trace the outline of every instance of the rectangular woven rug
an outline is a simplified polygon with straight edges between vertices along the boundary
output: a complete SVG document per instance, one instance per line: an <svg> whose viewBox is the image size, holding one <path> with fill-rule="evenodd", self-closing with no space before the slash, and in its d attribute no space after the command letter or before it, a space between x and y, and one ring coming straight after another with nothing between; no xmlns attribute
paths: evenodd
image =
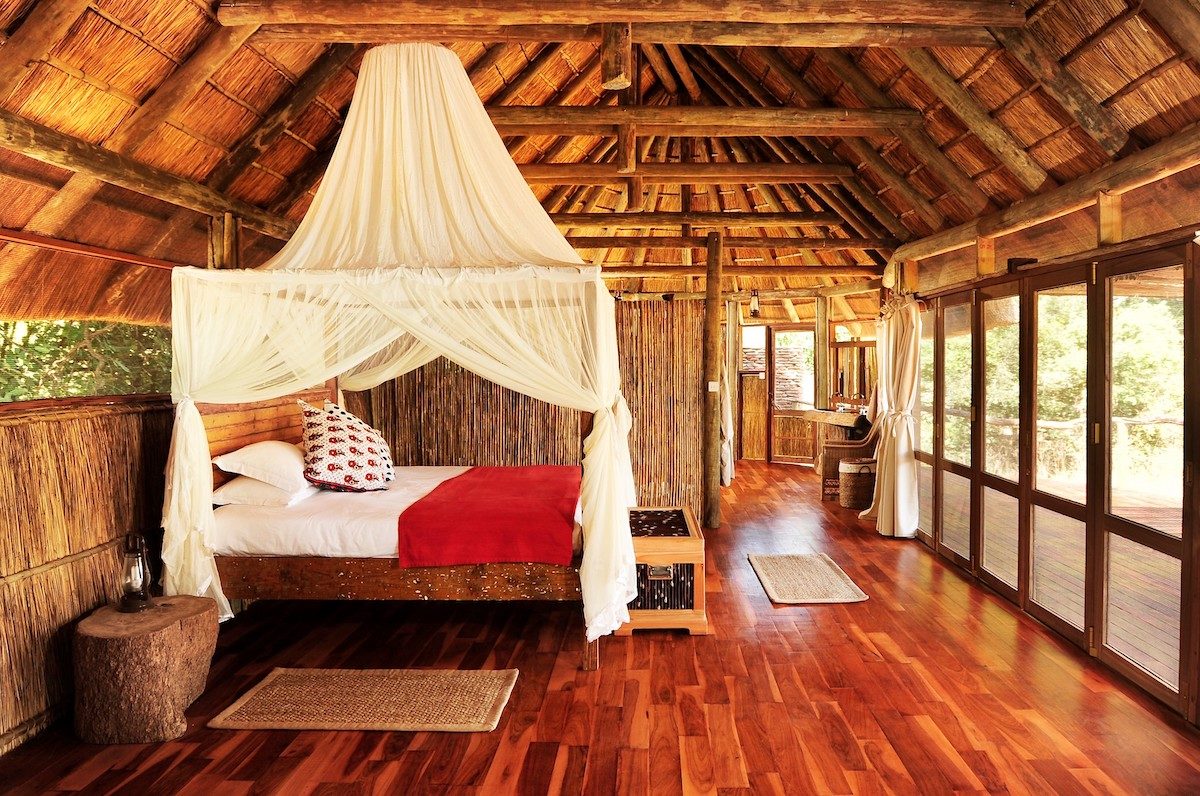
<svg viewBox="0 0 1200 796"><path fill-rule="evenodd" d="M518 669L490 671L472 670L352 669L298 669L278 668L208 723L209 727L224 729L351 730L467 732L488 732L496 727L518 677Z"/></svg>
<svg viewBox="0 0 1200 796"><path fill-rule="evenodd" d="M869 598L834 561L824 554L752 555L748 558L768 596L774 603L793 604L845 603L864 601Z"/></svg>

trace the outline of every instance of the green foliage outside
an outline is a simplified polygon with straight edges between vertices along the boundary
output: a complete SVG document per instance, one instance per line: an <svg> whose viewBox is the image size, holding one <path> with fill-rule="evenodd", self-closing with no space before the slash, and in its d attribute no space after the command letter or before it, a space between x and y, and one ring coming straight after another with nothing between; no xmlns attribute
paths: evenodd
<svg viewBox="0 0 1200 796"><path fill-rule="evenodd" d="M100 321L0 321L0 401L6 402L49 398L169 392L170 388L171 348L170 329Z"/></svg>

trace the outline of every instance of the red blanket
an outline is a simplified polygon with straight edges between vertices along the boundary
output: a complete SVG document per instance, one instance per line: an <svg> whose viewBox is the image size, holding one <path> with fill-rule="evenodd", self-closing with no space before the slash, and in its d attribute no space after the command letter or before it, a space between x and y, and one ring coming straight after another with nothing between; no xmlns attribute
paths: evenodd
<svg viewBox="0 0 1200 796"><path fill-rule="evenodd" d="M581 468L561 466L531 466L523 467L476 467L443 483L407 509L398 517L399 557L401 567L444 566L485 563L520 562L571 565L573 556L572 539L581 481Z"/></svg>

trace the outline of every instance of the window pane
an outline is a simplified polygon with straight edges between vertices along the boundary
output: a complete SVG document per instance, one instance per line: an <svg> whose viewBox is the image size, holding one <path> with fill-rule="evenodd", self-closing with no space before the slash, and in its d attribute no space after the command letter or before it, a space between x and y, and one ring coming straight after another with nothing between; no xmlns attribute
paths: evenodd
<svg viewBox="0 0 1200 796"><path fill-rule="evenodd" d="M1019 430L1019 296L1013 296L983 302L985 399L984 408L984 469L988 472L1014 481L1018 480Z"/></svg>
<svg viewBox="0 0 1200 796"><path fill-rule="evenodd" d="M787 330L774 333L774 405L777 410L787 410L813 409L815 394L815 333L810 330Z"/></svg>
<svg viewBox="0 0 1200 796"><path fill-rule="evenodd" d="M1033 525L1033 551L1031 597L1035 602L1079 629L1084 628L1084 591L1086 527L1083 523L1039 506L1034 508Z"/></svg>
<svg viewBox="0 0 1200 796"><path fill-rule="evenodd" d="M926 310L921 313L922 329L919 351L920 355L919 388L917 412L918 419L917 428L918 437L915 449L930 453L934 453L934 409L935 363L934 347L935 339L935 320L933 311Z"/></svg>
<svg viewBox="0 0 1200 796"><path fill-rule="evenodd" d="M1182 536L1184 377L1184 334L1183 265L1109 279L1111 302L1110 348L1112 381L1111 386L1109 512L1151 527L1178 538Z"/></svg>
<svg viewBox="0 0 1200 796"><path fill-rule="evenodd" d="M1087 382L1087 301L1085 284L1077 284L1039 292L1036 301L1036 462L1035 485L1037 489L1082 503L1086 498Z"/></svg>
<svg viewBox="0 0 1200 796"><path fill-rule="evenodd" d="M969 480L951 472L942 471L942 542L946 547L965 558L969 558L970 552L971 497Z"/></svg>
<svg viewBox="0 0 1200 796"><path fill-rule="evenodd" d="M983 488L983 527L982 568L1015 589L1018 585L1018 554L1019 502L1017 498L988 488Z"/></svg>
<svg viewBox="0 0 1200 796"><path fill-rule="evenodd" d="M934 531L933 466L919 460L916 464L917 468L919 503L919 521L918 528L933 537Z"/></svg>
<svg viewBox="0 0 1200 796"><path fill-rule="evenodd" d="M943 458L971 466L972 347L971 304L960 304L945 308L943 317L944 329L943 353L944 361L944 403Z"/></svg>
<svg viewBox="0 0 1200 796"><path fill-rule="evenodd" d="M745 371L764 371L766 367L766 326L742 326L741 331L741 359L740 370Z"/></svg>
<svg viewBox="0 0 1200 796"><path fill-rule="evenodd" d="M1181 565L1179 560L1114 534L1109 534L1107 599L1105 623L1105 644L1173 689L1178 691L1181 589Z"/></svg>
<svg viewBox="0 0 1200 796"><path fill-rule="evenodd" d="M67 397L161 393L170 391L171 346L169 329L103 321L0 321L0 402Z"/></svg>

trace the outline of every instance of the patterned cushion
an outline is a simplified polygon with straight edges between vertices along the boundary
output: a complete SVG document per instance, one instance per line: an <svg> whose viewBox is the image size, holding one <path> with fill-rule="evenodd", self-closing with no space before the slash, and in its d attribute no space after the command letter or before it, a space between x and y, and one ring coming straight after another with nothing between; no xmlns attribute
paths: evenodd
<svg viewBox="0 0 1200 796"><path fill-rule="evenodd" d="M379 432L348 412L331 403L320 409L302 401L298 401L303 414L304 477L312 484L334 491L359 492L383 490L395 477L389 449Z"/></svg>

